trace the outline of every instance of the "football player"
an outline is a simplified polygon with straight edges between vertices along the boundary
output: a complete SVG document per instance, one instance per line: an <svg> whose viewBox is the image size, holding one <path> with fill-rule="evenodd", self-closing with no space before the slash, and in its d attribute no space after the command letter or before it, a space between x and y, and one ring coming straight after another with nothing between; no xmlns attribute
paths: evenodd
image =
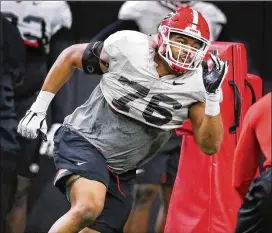
<svg viewBox="0 0 272 233"><path fill-rule="evenodd" d="M136 196L133 208L125 228L125 233L143 233L148 232L151 209L152 204L159 195L163 201L156 222L156 232L163 232L169 203L178 168L179 158L180 154L181 138L173 133L169 140L159 151L157 156L136 171L136 179L135 194ZM214 40L221 39L226 36L224 26L227 22L226 17L222 11L212 3L197 1L126 1L119 10L118 20L103 28L92 40L104 41L109 35L120 30L135 30L140 31L146 34L156 34L161 21L165 16L178 7L189 7L200 12L205 17L210 29L210 40ZM49 144L48 153L52 154L52 140L43 143L43 145ZM50 131L48 136L51 140L53 131Z"/></svg>
<svg viewBox="0 0 272 233"><path fill-rule="evenodd" d="M25 113L31 106L35 100L42 85L45 77L48 71L47 66L47 55L49 54L51 37L57 33L62 27L70 28L72 23L72 18L69 6L66 2L62 1L1 1L1 13L11 22L17 27L24 41L26 52L26 65L24 74L22 78L23 82L14 89L15 101L15 106L18 122L25 114ZM9 184L15 186L17 185L14 197L13 206L8 217L8 232L12 232L17 233L24 232L26 221L27 203L28 191L34 178L35 178L39 170L39 152L40 140L30 140L16 135L21 148L17 154L17 181Z"/></svg>
<svg viewBox="0 0 272 233"><path fill-rule="evenodd" d="M62 52L48 74L37 99L19 123L18 132L23 136L29 138L37 138L39 134L45 136L47 129L45 117L49 104L63 84L68 80L75 68L83 69L87 73L103 74L101 81L85 103L79 107L70 115L66 117L63 124L56 132L54 138L54 161L58 171L55 178L54 183L66 196L71 204L71 209L50 228L49 233L58 232L101 232L105 233L116 232L121 232L128 217L133 203L133 195L132 191L135 181L136 169L149 161L169 138L171 134L171 130L180 127L186 119L191 118L194 134L199 147L205 154L212 155L219 150L223 136L223 127L220 111L220 102L221 96L220 87L228 71L228 63L221 60L217 51L210 54L213 64L211 70L203 59L206 54L210 44L210 36L209 27L206 21L200 13L190 8L182 8L170 14L162 20L157 37L153 37L136 31L120 31L109 36L104 43L99 41L83 44L73 45Z"/></svg>

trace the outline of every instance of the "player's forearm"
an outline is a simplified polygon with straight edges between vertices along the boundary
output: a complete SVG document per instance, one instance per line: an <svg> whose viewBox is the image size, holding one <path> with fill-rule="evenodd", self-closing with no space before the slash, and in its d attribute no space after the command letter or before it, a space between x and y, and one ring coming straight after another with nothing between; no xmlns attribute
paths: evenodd
<svg viewBox="0 0 272 233"><path fill-rule="evenodd" d="M223 135L224 131L222 121L220 113L219 115L215 116L204 115L203 118L201 125L196 133L196 139L198 143L199 147L203 152L207 154L212 155L218 152L220 148L223 139Z"/></svg>

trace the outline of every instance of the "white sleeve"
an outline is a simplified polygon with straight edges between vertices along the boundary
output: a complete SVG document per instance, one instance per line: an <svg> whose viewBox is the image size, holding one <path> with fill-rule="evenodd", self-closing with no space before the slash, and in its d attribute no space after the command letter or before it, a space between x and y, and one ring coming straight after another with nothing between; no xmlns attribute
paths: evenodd
<svg viewBox="0 0 272 233"><path fill-rule="evenodd" d="M120 50L120 44L122 39L120 35L121 33L125 31L119 31L109 36L104 42L103 48L101 52L100 57L101 59L109 64L108 70L111 71L113 70L116 71L120 70L123 65L124 61L125 62L123 58L122 60L122 53Z"/></svg>
<svg viewBox="0 0 272 233"><path fill-rule="evenodd" d="M110 36L104 41L104 45L101 54L101 59L104 58L109 60L109 70L112 71L117 72L121 71L127 62L131 63L136 67L143 66L142 63L145 63L146 66L146 62L143 62L143 58L148 56L149 51L147 46L149 46L148 41L148 36L142 33L135 31L126 30L122 30L115 33Z"/></svg>
<svg viewBox="0 0 272 233"><path fill-rule="evenodd" d="M103 48L101 53L101 57L102 56L109 58L113 58L117 56L118 50L117 46L119 39L120 41L120 35L119 37L120 32L116 32L108 37L104 42ZM101 58L102 60L102 57Z"/></svg>
<svg viewBox="0 0 272 233"><path fill-rule="evenodd" d="M67 2L63 1L58 1L54 2L55 5L54 10L57 12L54 17L54 20L52 20L51 29L52 34L54 34L63 27L70 29L72 25L72 16L70 8Z"/></svg>

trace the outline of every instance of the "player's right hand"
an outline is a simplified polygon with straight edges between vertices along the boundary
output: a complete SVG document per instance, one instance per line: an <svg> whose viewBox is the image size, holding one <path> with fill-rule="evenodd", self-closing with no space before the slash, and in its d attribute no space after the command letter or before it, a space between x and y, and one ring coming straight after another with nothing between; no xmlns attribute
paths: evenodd
<svg viewBox="0 0 272 233"><path fill-rule="evenodd" d="M46 117L46 113L40 112L38 112L38 113L31 110L29 110L25 113L27 114L20 120L17 130L18 133L24 137L30 139L34 139L38 137L38 135L42 136L45 141L46 139L47 128Z"/></svg>

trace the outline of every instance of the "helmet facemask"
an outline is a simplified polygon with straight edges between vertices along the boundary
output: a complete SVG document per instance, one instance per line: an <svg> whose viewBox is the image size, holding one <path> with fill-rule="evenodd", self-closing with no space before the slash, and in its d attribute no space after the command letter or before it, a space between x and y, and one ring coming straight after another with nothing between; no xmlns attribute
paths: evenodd
<svg viewBox="0 0 272 233"><path fill-rule="evenodd" d="M164 28L159 28L161 38L162 42L159 48L159 53L161 57L165 60L172 69L179 72L183 72L187 71L196 70L201 63L204 58L209 47L209 41L206 40L197 35L193 35L190 31L189 33L183 30L172 28L165 26L160 26ZM182 43L171 40L172 33L177 34L195 39L201 42L201 48L195 48L189 45L182 44ZM173 49L177 50L178 52L177 56L174 56Z"/></svg>

